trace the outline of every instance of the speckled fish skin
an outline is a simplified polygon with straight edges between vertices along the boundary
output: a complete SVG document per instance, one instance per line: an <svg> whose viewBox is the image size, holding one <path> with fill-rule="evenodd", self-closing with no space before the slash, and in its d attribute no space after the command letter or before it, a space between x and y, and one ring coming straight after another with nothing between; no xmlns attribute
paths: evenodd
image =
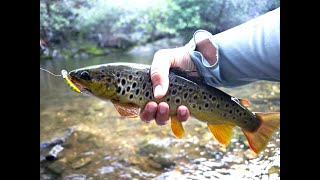
<svg viewBox="0 0 320 180"><path fill-rule="evenodd" d="M71 71L69 74L73 82L83 91L105 100L118 101L116 102L136 104L142 109L148 101L163 102L168 102L170 109L170 115L176 115L177 107L184 104L190 111L192 116L201 121L212 124L219 124L219 123L235 125L249 131L253 132L260 126L260 121L256 116L240 103L238 99L229 95L218 89L205 84L198 80L184 76L177 70L171 71L169 75L169 88L167 93L162 99L157 99L153 97L152 83L150 77L150 66L146 65L130 63L111 63L87 67Z"/></svg>

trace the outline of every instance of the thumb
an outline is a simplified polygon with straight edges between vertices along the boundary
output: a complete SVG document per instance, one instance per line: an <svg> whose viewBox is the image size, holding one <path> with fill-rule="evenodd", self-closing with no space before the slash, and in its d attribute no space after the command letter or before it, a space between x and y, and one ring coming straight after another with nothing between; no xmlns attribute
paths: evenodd
<svg viewBox="0 0 320 180"><path fill-rule="evenodd" d="M171 66L171 63L174 59L174 57L170 56L168 52L169 50L164 49L156 52L151 66L151 73L150 71L151 76L151 80L153 85L153 89L154 97L157 98L162 98L166 93L168 89L169 83L169 78L168 78L170 66Z"/></svg>

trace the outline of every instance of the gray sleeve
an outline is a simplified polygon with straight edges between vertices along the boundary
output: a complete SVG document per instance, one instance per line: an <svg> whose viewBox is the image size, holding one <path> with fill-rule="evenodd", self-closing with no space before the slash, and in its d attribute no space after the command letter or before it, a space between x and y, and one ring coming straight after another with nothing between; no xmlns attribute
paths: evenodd
<svg viewBox="0 0 320 180"><path fill-rule="evenodd" d="M234 87L254 82L260 80L275 81L280 82L280 7L274 10L240 25L215 35L212 35L206 31L210 42L217 48L217 60L215 64L209 64L207 60L203 57L201 53L195 50L196 42L195 38L197 33L205 30L195 32L194 37L186 46L189 50L191 58L195 64L199 73L205 80L207 84L214 86Z"/></svg>

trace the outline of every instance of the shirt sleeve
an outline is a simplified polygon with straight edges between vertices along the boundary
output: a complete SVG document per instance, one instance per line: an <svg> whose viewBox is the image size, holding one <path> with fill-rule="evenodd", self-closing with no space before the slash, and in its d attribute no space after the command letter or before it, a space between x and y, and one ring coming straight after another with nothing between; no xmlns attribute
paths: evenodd
<svg viewBox="0 0 320 180"><path fill-rule="evenodd" d="M254 82L260 80L274 81L279 82L280 80L280 7L274 10L240 25L215 35L213 35L208 32L203 30L199 30L195 32L194 36L186 46L188 48L190 56L197 68L198 73L203 77L207 84L214 86L234 87ZM217 60L215 64L210 64L204 57L201 52L195 51L197 40L196 41L197 33L202 32L206 32L207 37L217 50L216 56Z"/></svg>

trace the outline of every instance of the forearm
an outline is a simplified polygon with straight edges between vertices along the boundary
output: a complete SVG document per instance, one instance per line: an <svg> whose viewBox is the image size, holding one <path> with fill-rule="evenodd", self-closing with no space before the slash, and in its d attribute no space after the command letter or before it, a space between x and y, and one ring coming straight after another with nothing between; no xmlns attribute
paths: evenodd
<svg viewBox="0 0 320 180"><path fill-rule="evenodd" d="M223 86L228 87L239 86L259 80L280 81L280 17L279 19L280 8L277 9L243 24L213 36L211 34L208 36L210 41L215 48L210 52L203 50L199 52L197 46L201 46L201 36L199 41L196 40L196 46L193 39L186 47L190 49L189 50L190 55L197 68L200 75L204 77L205 81L209 84L215 86Z"/></svg>

